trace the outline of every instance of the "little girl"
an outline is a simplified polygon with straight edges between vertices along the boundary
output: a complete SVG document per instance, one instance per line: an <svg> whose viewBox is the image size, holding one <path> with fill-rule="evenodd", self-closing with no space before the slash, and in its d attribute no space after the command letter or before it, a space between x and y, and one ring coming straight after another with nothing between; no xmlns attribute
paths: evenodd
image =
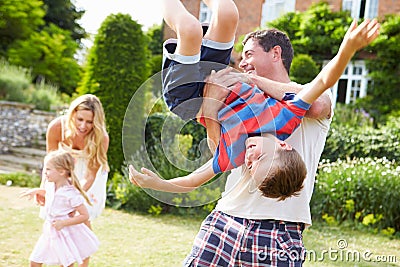
<svg viewBox="0 0 400 267"><path fill-rule="evenodd" d="M88 211L84 204L84 201L91 203L82 189L77 178L74 173L74 160L70 154L60 150L51 152L45 157L44 164L45 169L43 173L48 182L46 188L39 188L31 189L21 195L38 198L40 196L44 197L45 221L43 228L43 232L36 244L30 258L30 267L42 266L42 264L52 265L73 266L75 262L84 266L87 258L97 251L99 245L99 241L95 235L84 223L89 218ZM70 214L78 214L71 217Z"/></svg>

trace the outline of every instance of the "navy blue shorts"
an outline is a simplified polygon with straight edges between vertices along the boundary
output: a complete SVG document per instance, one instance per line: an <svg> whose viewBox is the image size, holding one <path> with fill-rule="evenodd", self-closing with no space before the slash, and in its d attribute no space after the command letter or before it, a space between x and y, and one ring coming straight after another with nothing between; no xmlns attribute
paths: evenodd
<svg viewBox="0 0 400 267"><path fill-rule="evenodd" d="M299 223L271 220L254 220L230 216L219 211L213 211L203 222L199 232L195 239L193 247L191 252L184 262L183 266L221 267L226 266L263 267L298 267L302 266L305 256L305 249L302 240L303 223Z"/></svg>
<svg viewBox="0 0 400 267"><path fill-rule="evenodd" d="M162 77L163 83L163 97L169 109L184 120L194 119L201 106L205 79L211 72L211 70L217 71L225 68L229 65L231 56L232 48L221 50L202 45L200 55L200 62L189 64L182 64L176 61L169 59L164 56ZM169 52L167 53L173 54L176 48L176 43L166 41L164 47Z"/></svg>

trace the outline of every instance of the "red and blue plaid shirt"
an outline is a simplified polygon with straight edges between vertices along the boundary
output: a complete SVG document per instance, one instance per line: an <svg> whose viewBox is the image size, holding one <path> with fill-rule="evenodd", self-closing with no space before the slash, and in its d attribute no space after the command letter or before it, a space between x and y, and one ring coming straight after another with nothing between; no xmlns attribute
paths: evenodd
<svg viewBox="0 0 400 267"><path fill-rule="evenodd" d="M238 83L230 93L225 101L226 106L218 112L218 118L221 124L221 135L219 143L213 159L213 167L214 173L224 172L240 166L244 163L245 153L245 140L250 136L260 135L263 133L269 133L274 135L281 140L285 140L299 125L310 105L303 101L292 93L286 94L283 100L279 101L266 95L265 93L255 86L244 83Z"/></svg>

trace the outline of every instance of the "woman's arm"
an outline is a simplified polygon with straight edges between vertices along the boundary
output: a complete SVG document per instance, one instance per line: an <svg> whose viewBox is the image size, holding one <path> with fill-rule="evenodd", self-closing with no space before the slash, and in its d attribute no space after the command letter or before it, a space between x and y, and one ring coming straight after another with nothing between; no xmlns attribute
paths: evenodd
<svg viewBox="0 0 400 267"><path fill-rule="evenodd" d="M129 178L132 183L143 188L149 188L154 190L167 192L178 193L184 193L189 192L193 190L212 179L215 175L212 166L212 159L204 165L188 175L187 176L179 177L168 180L161 179L158 175L151 171L143 167L141 168L141 172L139 172L131 165L129 165Z"/></svg>
<svg viewBox="0 0 400 267"><path fill-rule="evenodd" d="M57 150L59 146L59 142L63 141L62 140L62 128L61 123L62 117L58 117L49 123L46 133L46 152L48 153L51 151Z"/></svg>

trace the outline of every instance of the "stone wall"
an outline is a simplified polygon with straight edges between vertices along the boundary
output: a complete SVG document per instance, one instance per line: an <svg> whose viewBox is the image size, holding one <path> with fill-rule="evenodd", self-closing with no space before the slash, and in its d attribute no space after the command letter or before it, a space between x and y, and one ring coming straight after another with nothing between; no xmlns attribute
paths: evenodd
<svg viewBox="0 0 400 267"><path fill-rule="evenodd" d="M12 147L34 147L45 141L45 136L48 124L51 120L55 118L56 114L55 112L46 112L35 110L33 105L4 101L0 101L0 154L8 153Z"/></svg>

